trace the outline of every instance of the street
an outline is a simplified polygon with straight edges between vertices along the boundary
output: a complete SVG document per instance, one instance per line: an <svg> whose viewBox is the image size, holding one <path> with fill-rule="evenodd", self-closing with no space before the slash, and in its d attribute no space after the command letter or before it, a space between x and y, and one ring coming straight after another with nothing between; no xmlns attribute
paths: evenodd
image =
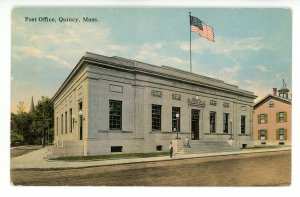
<svg viewBox="0 0 300 197"><path fill-rule="evenodd" d="M219 156L188 159L152 162L95 167L89 167L76 169L48 170L11 170L11 179L14 185L57 186L69 185L72 186L287 186L291 184L291 151L255 153L237 155Z"/></svg>

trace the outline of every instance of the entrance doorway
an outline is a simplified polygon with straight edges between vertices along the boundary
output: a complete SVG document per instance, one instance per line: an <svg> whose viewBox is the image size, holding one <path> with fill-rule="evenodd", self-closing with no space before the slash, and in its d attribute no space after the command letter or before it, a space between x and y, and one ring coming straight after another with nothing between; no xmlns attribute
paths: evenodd
<svg viewBox="0 0 300 197"><path fill-rule="evenodd" d="M199 120L200 110L192 109L191 112L191 139L194 140L199 140Z"/></svg>

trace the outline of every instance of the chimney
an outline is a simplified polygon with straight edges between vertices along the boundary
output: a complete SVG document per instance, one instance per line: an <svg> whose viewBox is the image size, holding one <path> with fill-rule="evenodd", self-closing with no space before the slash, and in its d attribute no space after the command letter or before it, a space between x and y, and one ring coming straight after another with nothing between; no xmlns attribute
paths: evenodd
<svg viewBox="0 0 300 197"><path fill-rule="evenodd" d="M273 96L277 96L277 88L273 88Z"/></svg>

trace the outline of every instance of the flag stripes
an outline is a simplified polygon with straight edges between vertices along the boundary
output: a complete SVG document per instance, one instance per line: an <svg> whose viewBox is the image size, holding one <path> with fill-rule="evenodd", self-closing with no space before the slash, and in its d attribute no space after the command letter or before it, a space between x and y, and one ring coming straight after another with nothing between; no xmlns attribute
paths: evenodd
<svg viewBox="0 0 300 197"><path fill-rule="evenodd" d="M209 40L214 42L214 35L213 28L207 25L198 19L198 18L192 16L190 17L191 31L196 33L200 35Z"/></svg>

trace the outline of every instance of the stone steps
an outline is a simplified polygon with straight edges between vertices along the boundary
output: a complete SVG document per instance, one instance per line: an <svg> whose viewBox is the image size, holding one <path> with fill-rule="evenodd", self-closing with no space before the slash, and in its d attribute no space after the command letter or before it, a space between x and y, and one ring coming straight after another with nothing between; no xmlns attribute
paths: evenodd
<svg viewBox="0 0 300 197"><path fill-rule="evenodd" d="M179 151L178 154L187 154L204 153L223 152L228 152L239 151L240 149L232 146L225 141L190 141L191 148L184 148Z"/></svg>

